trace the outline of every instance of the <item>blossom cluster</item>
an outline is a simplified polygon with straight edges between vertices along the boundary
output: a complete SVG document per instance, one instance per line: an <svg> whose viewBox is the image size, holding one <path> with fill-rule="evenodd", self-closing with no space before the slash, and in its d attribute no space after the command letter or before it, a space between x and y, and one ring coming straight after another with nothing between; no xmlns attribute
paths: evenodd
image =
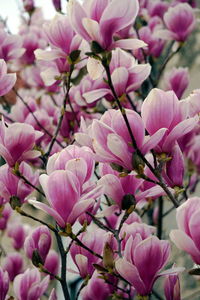
<svg viewBox="0 0 200 300"><path fill-rule="evenodd" d="M199 87L190 94L186 91L190 81L189 68L181 65L168 69L168 62L175 56L181 56L190 36L195 34L198 23L196 15L196 1L126 0L84 0L82 4L77 0L70 0L65 11L60 0L52 0L56 14L53 20L45 20L41 9L36 6L34 0L23 0L22 21L17 35L12 35L4 22L0 22L0 160L0 260L0 300L38 300L46 297L50 300L61 299L54 283L58 281L64 299L102 300L111 299L148 299L152 296L160 299L181 300L180 273L200 275L198 266L188 271L176 258L173 251L185 251L196 265L200 265L200 197L192 195L196 190L200 172L199 136L200 91ZM176 208L177 229L170 227L169 237L163 229L163 218ZM69 285L72 274L76 275L76 281ZM74 264L69 264L69 256Z"/></svg>

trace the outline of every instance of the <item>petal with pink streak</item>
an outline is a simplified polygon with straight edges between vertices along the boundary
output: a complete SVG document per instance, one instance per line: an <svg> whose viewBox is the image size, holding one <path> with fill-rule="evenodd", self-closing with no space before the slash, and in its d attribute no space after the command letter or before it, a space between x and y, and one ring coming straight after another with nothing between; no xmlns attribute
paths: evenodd
<svg viewBox="0 0 200 300"><path fill-rule="evenodd" d="M126 108L126 113L132 132L135 139L138 147L140 148L142 146L144 138L145 132L144 126L141 117L135 112L131 110L127 109ZM122 115L120 111L118 109L113 116L111 126L118 135L121 136L126 143L128 145L132 144L131 138L124 120ZM133 149L132 145L131 148Z"/></svg>
<svg viewBox="0 0 200 300"><path fill-rule="evenodd" d="M62 218L54 209L45 204L35 200L29 200L27 201L35 207L42 210L53 217L55 219L59 226L62 226L60 227L64 228L66 224L64 220Z"/></svg>
<svg viewBox="0 0 200 300"><path fill-rule="evenodd" d="M146 295L146 288L142 280L136 267L130 263L125 259L123 258L119 258L115 263L115 267L118 273L131 284L132 284L135 289L136 289L138 293L142 295Z"/></svg>
<svg viewBox="0 0 200 300"><path fill-rule="evenodd" d="M134 1L124 0L125 1L112 0L108 5L104 11L101 17L100 22L100 28L105 48L111 46L112 42L112 37L114 33L120 30L133 23L137 15L139 8L139 6L138 1Z"/></svg>
<svg viewBox="0 0 200 300"><path fill-rule="evenodd" d="M140 65L136 65L131 69L129 71L129 78L127 86L127 93L128 93L139 88L144 80L147 79L151 71L151 67L150 64L138 64Z"/></svg>
<svg viewBox="0 0 200 300"><path fill-rule="evenodd" d="M140 276L149 292L150 292L156 275L159 270L161 269L163 260L162 254L162 250L160 245L160 241L157 237L153 236L152 236L148 238L139 243L136 247L134 253L134 261L135 265L139 272ZM148 272L146 271L146 267L148 264Z"/></svg>
<svg viewBox="0 0 200 300"><path fill-rule="evenodd" d="M126 144L121 137L116 134L112 133L114 134L108 134L107 141L107 146L110 151L120 160L121 160L123 165L128 169L131 169L132 165L131 162L132 156L128 149L127 145Z"/></svg>
<svg viewBox="0 0 200 300"><path fill-rule="evenodd" d="M124 67L117 67L113 72L111 76L112 82L114 86L116 92L118 96L119 97L126 93L126 89L129 75L128 70Z"/></svg>
<svg viewBox="0 0 200 300"><path fill-rule="evenodd" d="M178 248L190 254L197 264L200 264L200 252L195 245L192 239L182 231L180 230L172 230L169 235L171 240L173 241Z"/></svg>
<svg viewBox="0 0 200 300"><path fill-rule="evenodd" d="M15 84L16 80L16 74L7 74L5 75L3 76L5 77L0 78L0 96L2 96L6 94L12 89Z"/></svg>
<svg viewBox="0 0 200 300"><path fill-rule="evenodd" d="M92 41L96 41L97 42L101 45L102 41L100 32L99 23L97 21L87 18L83 18L82 20L82 24L84 28L90 37Z"/></svg>
<svg viewBox="0 0 200 300"><path fill-rule="evenodd" d="M89 41L91 41L91 39L89 35L85 29L82 23L83 18L86 18L87 16L86 12L79 3L79 2L75 0L76 1L70 1L68 7L69 10L68 13L72 26L78 34L86 40Z"/></svg>
<svg viewBox="0 0 200 300"><path fill-rule="evenodd" d="M141 108L141 115L146 128L149 134L151 135L161 128L170 128L171 125L174 121L174 117L176 120L178 124L181 120L179 114L179 112L181 116L181 109L180 111L179 101L174 92L170 91L169 92L165 92L159 89L155 88L150 91L147 97L144 101Z"/></svg>
<svg viewBox="0 0 200 300"><path fill-rule="evenodd" d="M105 88L101 88L103 89L99 89L93 90L89 92L84 93L83 96L85 99L87 103L91 103L100 99L106 95L111 93L109 89Z"/></svg>
<svg viewBox="0 0 200 300"><path fill-rule="evenodd" d="M199 209L193 214L192 215L189 221L189 223L190 235L194 243L200 252L200 237L199 233L200 217L200 209Z"/></svg>
<svg viewBox="0 0 200 300"><path fill-rule="evenodd" d="M94 205L95 201L94 199L89 199L85 200L79 201L73 206L71 213L70 212L69 216L67 220L67 223L74 224L74 223L81 214L85 212L93 205Z"/></svg>
<svg viewBox="0 0 200 300"><path fill-rule="evenodd" d="M118 177L114 175L110 174L108 174L104 176L98 181L98 185L100 185L104 186L104 193L109 197L113 199L117 205L118 204L120 208L122 199L125 194L120 181Z"/></svg>
<svg viewBox="0 0 200 300"><path fill-rule="evenodd" d="M151 136L149 136L147 141L145 141L145 143L143 145L141 150L143 154L145 154L156 147L165 135L165 133L166 133L168 129L166 128L162 128L160 129Z"/></svg>
<svg viewBox="0 0 200 300"><path fill-rule="evenodd" d="M87 173L87 165L84 159L82 158L77 158L70 160L66 163L65 168L65 169L70 171L77 176L81 185L82 186L85 180Z"/></svg>
<svg viewBox="0 0 200 300"><path fill-rule="evenodd" d="M194 128L198 123L198 117L193 117L195 118L190 118L183 121L176 125L169 134L165 140L165 141L162 148L163 148L163 151L165 151L169 152L175 142L176 141L181 137L193 130Z"/></svg>
<svg viewBox="0 0 200 300"><path fill-rule="evenodd" d="M117 47L128 50L133 50L131 51L146 47L147 46L149 46L143 41L138 39L134 39L130 38L128 39L124 39L118 40L114 42L112 47L115 48L113 47L117 48Z"/></svg>

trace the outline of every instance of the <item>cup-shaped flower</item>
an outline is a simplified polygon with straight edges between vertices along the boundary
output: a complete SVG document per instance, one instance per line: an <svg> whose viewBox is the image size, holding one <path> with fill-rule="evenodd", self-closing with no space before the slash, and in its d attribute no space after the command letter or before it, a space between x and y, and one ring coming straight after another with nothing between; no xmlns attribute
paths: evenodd
<svg viewBox="0 0 200 300"><path fill-rule="evenodd" d="M0 59L0 96L2 96L6 94L12 89L15 84L16 80L16 74L7 74L7 66L4 60L2 59Z"/></svg>
<svg viewBox="0 0 200 300"><path fill-rule="evenodd" d="M19 164L20 162L36 158L40 156L40 152L36 150L33 150L36 140L41 137L43 133L35 130L31 125L19 123L14 123L6 127L3 119L0 126L0 155L5 159L9 166L13 167L17 161Z"/></svg>
<svg viewBox="0 0 200 300"><path fill-rule="evenodd" d="M3 270L0 266L0 298L1 300L5 300L6 298L7 293L9 289L9 277L7 271L3 271Z"/></svg>
<svg viewBox="0 0 200 300"><path fill-rule="evenodd" d="M35 252L37 252L37 255L40 257L41 263L45 264L44 263L46 258L49 252L51 244L51 235L49 229L45 226L39 226L31 233L27 236L25 241L24 244L24 249L27 256L29 258L33 261L34 259Z"/></svg>
<svg viewBox="0 0 200 300"><path fill-rule="evenodd" d="M111 78L116 94L119 98L133 91L137 90L149 75L151 70L150 64L138 64L133 56L118 47L117 49L113 51L112 58L109 66L110 68ZM112 92L108 85L104 81L104 86L98 86L91 91L84 93L83 96L89 104L103 97L107 97L105 98L113 101L115 97ZM100 65L99 69L96 65L100 62L91 58L88 62L87 67L89 74L93 80L101 77L102 80L104 75L105 77L107 76L103 72L104 68Z"/></svg>
<svg viewBox="0 0 200 300"><path fill-rule="evenodd" d="M199 228L200 212L200 197L194 197L189 199L177 209L176 214L176 218L178 229L172 230L170 233L170 237L177 247L182 250L188 253L192 258L195 263L200 264L200 246L199 237L200 237L198 229Z"/></svg>
<svg viewBox="0 0 200 300"><path fill-rule="evenodd" d="M75 31L84 39L89 42L95 41L99 45L102 50L109 50L117 46L127 49L131 49L140 42L136 39L119 40L114 43L114 35L119 31L134 23L136 17L139 9L139 5L137 0L130 1L126 0L122 2L118 0L114 0L110 1L107 0L103 1L96 0L89 2L85 1L82 6L76 0L72 0L69 5L69 15L71 23Z"/></svg>
<svg viewBox="0 0 200 300"><path fill-rule="evenodd" d="M24 266L23 258L21 254L16 252L17 253L9 253L6 257L3 262L3 269L8 272L8 274L11 282L12 281L13 281L15 277L19 274L23 272Z"/></svg>
<svg viewBox="0 0 200 300"><path fill-rule="evenodd" d="M46 276L41 282L41 276L39 271L35 268L36 269L28 269L22 274L20 274L14 279L14 283L13 287L15 295L18 300L37 300L43 295L47 288L49 283L49 276Z"/></svg>
<svg viewBox="0 0 200 300"><path fill-rule="evenodd" d="M47 165L47 174L51 174L53 171L58 170L68 170L70 171L77 176L81 185L83 184L91 178L93 174L95 162L94 157L94 155L90 148L86 147L79 147L75 145L70 145L61 151L57 153L56 153L49 158Z"/></svg>
<svg viewBox="0 0 200 300"><path fill-rule="evenodd" d="M172 39L180 42L185 41L190 34L194 29L195 25L195 18L193 9L189 4L185 3L180 3L174 7L170 7L164 16L164 21L167 28L164 35L162 36L166 36L170 39Z"/></svg>
<svg viewBox="0 0 200 300"><path fill-rule="evenodd" d="M71 171L65 170L56 170L48 176L44 174L40 176L40 182L50 205L50 207L47 205L34 200L29 200L30 203L34 205L34 206L43 210L53 217L59 225L64 228L67 223L73 224L81 214L85 212L95 203L95 199L102 194L102 188L98 187L92 190L88 193L81 196L81 185L76 175L74 175Z"/></svg>
<svg viewBox="0 0 200 300"><path fill-rule="evenodd" d="M198 118L190 118L186 119L184 115L182 114L181 105L177 97L173 91L165 92L159 89L152 89L142 105L141 111L142 119L145 125L145 127L150 135L155 134L159 129L163 128L167 129L166 133L162 140L156 149L156 151L161 152L170 152L176 141L194 129L198 122Z"/></svg>
<svg viewBox="0 0 200 300"><path fill-rule="evenodd" d="M164 88L166 91L171 90L173 90L178 98L180 99L188 86L189 82L189 75L188 70L187 68L183 68L179 67L181 68L174 68L169 72L166 73L164 79Z"/></svg>
<svg viewBox="0 0 200 300"><path fill-rule="evenodd" d="M130 236L126 244L124 252L124 257L117 260L115 264L116 269L120 275L128 281L136 290L138 294L143 295L148 295L152 290L153 285L157 278L163 275L168 275L169 270L160 273L160 271L166 264L168 260L170 252L170 247L168 242L163 240L159 240L156 236L151 236L143 240L138 233L134 239ZM173 273L178 271L174 269ZM170 273L172 269L171 268Z"/></svg>

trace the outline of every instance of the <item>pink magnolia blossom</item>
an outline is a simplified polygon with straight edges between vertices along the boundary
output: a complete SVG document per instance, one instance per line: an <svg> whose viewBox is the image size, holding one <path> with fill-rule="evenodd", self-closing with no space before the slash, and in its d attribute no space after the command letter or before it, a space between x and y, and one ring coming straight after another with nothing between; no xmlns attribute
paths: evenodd
<svg viewBox="0 0 200 300"><path fill-rule="evenodd" d="M4 271L0 266L0 298L1 300L5 300L6 298L7 293L9 289L9 277L7 271Z"/></svg>
<svg viewBox="0 0 200 300"><path fill-rule="evenodd" d="M13 252L15 253L9 253L6 257L3 262L3 269L8 272L8 274L11 282L12 281L13 281L15 277L19 274L23 273L24 267L24 263L22 255L19 253Z"/></svg>
<svg viewBox="0 0 200 300"><path fill-rule="evenodd" d="M47 165L47 174L50 175L53 171L58 170L68 170L70 171L77 176L81 185L82 185L86 182L91 179L92 175L93 175L95 162L94 159L94 155L90 148L86 147L79 147L75 145L70 145L64 149L60 152L56 153L49 158Z"/></svg>
<svg viewBox="0 0 200 300"><path fill-rule="evenodd" d="M45 226L42 225L42 226L37 227L34 231L27 236L26 239L24 243L24 249L26 254L28 258L32 259L33 257L34 251L37 251L43 263L44 263L47 256L49 252L51 244L51 235L49 229Z"/></svg>
<svg viewBox="0 0 200 300"><path fill-rule="evenodd" d="M55 288L53 288L49 297L48 300L58 300L56 293L56 292Z"/></svg>
<svg viewBox="0 0 200 300"><path fill-rule="evenodd" d="M18 300L37 300L43 295L47 288L49 283L49 276L46 276L41 282L41 278L40 273L37 269L27 269L23 274L19 274L14 280L14 285L13 287L15 295L16 296Z"/></svg>
<svg viewBox="0 0 200 300"><path fill-rule="evenodd" d="M91 127L88 138L85 133L79 133L75 136L76 138L78 134L78 142L84 142L88 140L88 146L89 144L89 138L93 148L96 154L96 159L101 162L114 163L123 167L128 170L132 170L132 157L134 149L131 138L124 120L120 111L116 110L108 109L103 115L100 120L94 120ZM145 137L145 131L142 119L137 113L131 110L126 109L126 114L138 148L145 154L156 146L164 136L166 129L162 129L158 130L155 134L150 137Z"/></svg>
<svg viewBox="0 0 200 300"><path fill-rule="evenodd" d="M179 67L181 68L174 68L169 72L165 74L164 81L164 90L168 91L169 90L173 90L178 98L180 99L188 86L189 82L189 75L188 70L187 68L183 68Z"/></svg>
<svg viewBox="0 0 200 300"><path fill-rule="evenodd" d="M161 152L170 152L171 148L175 145L176 141L185 135L193 130L197 124L198 120L197 118L186 118L182 113L181 105L179 101L174 92L171 91L165 92L159 89L152 89L142 105L141 112L142 119L149 134L152 135L162 128L167 130L164 136L161 141L156 148L156 151Z"/></svg>
<svg viewBox="0 0 200 300"><path fill-rule="evenodd" d="M138 89L146 78L150 75L151 68L149 64L138 64L132 55L118 48L114 52L113 50L112 58L109 66L110 68L112 82L116 93L119 98L129 93ZM83 94L83 96L89 104L103 97L109 100L114 100L114 97L108 85L104 82L104 87L99 87ZM90 58L90 64L87 65L88 71L92 79L96 79L104 76L100 76L103 71L103 67L96 68L96 64L98 61L94 59Z"/></svg>
<svg viewBox="0 0 200 300"><path fill-rule="evenodd" d="M14 61L16 59L22 56L26 49L22 48L23 39L18 35L13 35L9 34L3 30L1 28L0 31L0 58L8 62Z"/></svg>
<svg viewBox="0 0 200 300"><path fill-rule="evenodd" d="M173 241L178 248L188 253L192 258L195 263L200 264L200 251L199 234L198 230L199 226L200 204L200 198L198 197L194 197L189 199L178 208L176 212L176 219L178 227L178 229L175 229L171 230L170 235L171 240Z"/></svg>
<svg viewBox="0 0 200 300"><path fill-rule="evenodd" d="M19 220L14 221L16 222L10 223L9 223L7 232L8 236L8 237L12 238L12 245L15 250L20 250L22 247L23 249L25 239L28 233L28 230L27 225L21 224L20 224Z"/></svg>
<svg viewBox="0 0 200 300"><path fill-rule="evenodd" d="M2 59L0 59L0 96L2 96L6 94L12 89L15 84L16 80L16 74L7 74L7 66L4 60Z"/></svg>
<svg viewBox="0 0 200 300"><path fill-rule="evenodd" d="M115 265L116 269L120 275L128 281L136 290L138 294L143 295L148 295L151 291L154 283L158 277L177 272L177 270L173 269L162 272L160 272L161 270L166 264L169 258L170 250L169 244L167 241L161 240L154 236L151 236L143 240L139 234L137 234L134 239L131 235L126 244L124 251L124 258L120 258L116 261Z"/></svg>
<svg viewBox="0 0 200 300"><path fill-rule="evenodd" d="M0 155L5 159L9 166L13 167L16 162L21 162L25 160L28 160L36 158L40 156L40 152L36 150L32 150L35 145L36 141L43 135L43 133L35 130L31 125L18 123L13 123L7 127L3 119L0 125Z"/></svg>
<svg viewBox="0 0 200 300"><path fill-rule="evenodd" d="M126 0L122 2L118 0L114 0L110 1L106 0L99 2L98 0L90 1L85 1L82 6L75 0L70 2L69 7L69 14L71 23L75 31L84 39L89 42L95 41L105 50L109 50L117 47L121 47L125 49L132 49L135 47L141 47L141 42L136 39L130 39L114 41L114 37L116 33L130 25L133 24L138 13L139 5L137 0L130 1Z"/></svg>
<svg viewBox="0 0 200 300"><path fill-rule="evenodd" d="M42 186L49 203L51 207L43 203L33 200L29 200L29 202L38 208L43 210L53 217L59 225L64 228L67 223L73 224L81 214L85 212L95 203L95 199L102 195L102 187L97 187L94 189L83 195L81 195L81 184L78 178L71 171L65 170L58 170L48 175L44 174L40 176L40 182ZM80 173L80 177L85 175L85 171L83 168Z"/></svg>
<svg viewBox="0 0 200 300"><path fill-rule="evenodd" d="M164 16L164 22L166 26L167 30L160 30L159 35L161 38L166 39L170 39L175 40L179 42L184 42L195 28L195 19L194 12L191 6L187 3L180 3L173 7L170 7Z"/></svg>

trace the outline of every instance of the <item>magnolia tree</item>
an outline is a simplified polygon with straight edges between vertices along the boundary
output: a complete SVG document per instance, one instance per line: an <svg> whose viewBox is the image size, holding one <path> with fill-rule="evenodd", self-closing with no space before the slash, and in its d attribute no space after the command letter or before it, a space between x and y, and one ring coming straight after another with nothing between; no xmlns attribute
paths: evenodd
<svg viewBox="0 0 200 300"><path fill-rule="evenodd" d="M0 142L1 165L0 170L0 224L1 236L0 299L32 300L45 299L53 300L60 299L56 289L62 290L63 299L103 300L110 299L158 299L181 300L179 276L200 275L200 197L192 195L195 191L199 180L200 166L200 128L199 124L200 102L200 89L180 100L189 83L188 69L180 66L164 72L172 57L181 55L183 47L197 26L195 1L127 0L86 0L82 4L77 0L68 1L66 13L59 0L52 1L57 13L53 20L44 21L41 9L36 7L33 0L23 0L21 25L17 36L11 34L4 20L0 23L0 87L1 105ZM196 264L192 269L185 268L184 261L177 260L170 249L172 245ZM169 236L163 228L163 219L175 209L177 226L170 228ZM71 273L77 274L77 281L71 282ZM163 89L158 88L163 78ZM75 264L69 265L69 256Z"/></svg>

